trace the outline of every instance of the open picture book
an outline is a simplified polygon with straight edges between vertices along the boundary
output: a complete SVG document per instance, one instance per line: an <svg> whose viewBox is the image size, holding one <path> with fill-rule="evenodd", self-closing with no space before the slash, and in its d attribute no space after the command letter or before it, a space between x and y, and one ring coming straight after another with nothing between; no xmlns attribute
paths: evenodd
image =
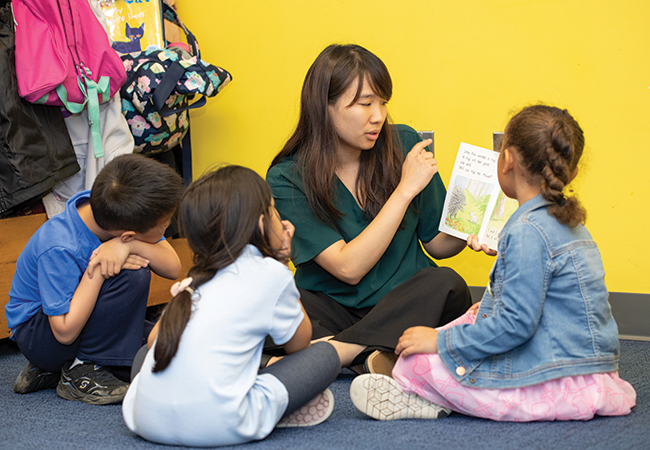
<svg viewBox="0 0 650 450"><path fill-rule="evenodd" d="M497 162L499 153L495 151L461 142L450 180L439 230L465 240L471 234L478 236L480 244L487 244L490 249L497 250L498 239L499 233L511 215L518 207L518 201L509 198L501 191L497 176Z"/></svg>

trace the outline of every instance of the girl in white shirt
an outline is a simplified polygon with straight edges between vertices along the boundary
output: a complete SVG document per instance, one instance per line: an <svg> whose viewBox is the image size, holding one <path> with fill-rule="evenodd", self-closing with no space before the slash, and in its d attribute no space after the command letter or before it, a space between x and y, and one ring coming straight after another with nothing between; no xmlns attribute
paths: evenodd
<svg viewBox="0 0 650 450"><path fill-rule="evenodd" d="M289 221L280 221L267 183L252 170L239 166L224 166L192 183L182 198L179 215L181 230L194 254L194 264L187 279L172 288L173 297L149 338L149 350L123 401L123 416L129 429L148 440L164 444L194 446L223 446L263 439L277 426L307 426L319 424L330 415L333 407L333 396L327 387L340 373L340 359L331 344L321 342L310 347L311 324L302 306L288 264L294 227ZM258 372L264 341L268 334L278 346L283 344L288 356Z"/></svg>

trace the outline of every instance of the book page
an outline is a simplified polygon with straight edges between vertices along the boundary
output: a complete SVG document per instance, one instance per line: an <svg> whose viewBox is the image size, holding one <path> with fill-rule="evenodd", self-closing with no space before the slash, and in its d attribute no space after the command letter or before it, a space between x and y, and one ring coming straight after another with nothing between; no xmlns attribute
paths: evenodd
<svg viewBox="0 0 650 450"><path fill-rule="evenodd" d="M471 234L478 235L480 243L486 243L491 249L496 249L498 233L511 213L511 204L507 203L508 198L503 196L498 183L497 172L498 153L491 150L465 143L461 143L453 169L445 202L443 214L439 228L442 231L465 240ZM496 204L504 198L507 200L503 204Z"/></svg>
<svg viewBox="0 0 650 450"><path fill-rule="evenodd" d="M499 233L509 218L519 206L517 201L508 197L499 189L494 208L480 235L479 242L487 244L490 249L497 250Z"/></svg>
<svg viewBox="0 0 650 450"><path fill-rule="evenodd" d="M117 52L122 54L140 52L148 48L154 48L161 49L165 47L161 0L144 0L140 1L126 0L98 0L103 10L107 20L110 36L113 42L112 46Z"/></svg>

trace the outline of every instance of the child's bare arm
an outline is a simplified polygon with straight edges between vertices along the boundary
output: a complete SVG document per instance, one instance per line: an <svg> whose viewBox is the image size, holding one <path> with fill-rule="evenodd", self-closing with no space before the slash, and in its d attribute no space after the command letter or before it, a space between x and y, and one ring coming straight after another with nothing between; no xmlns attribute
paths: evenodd
<svg viewBox="0 0 650 450"><path fill-rule="evenodd" d="M160 320L158 320L152 329L147 339L147 345L148 349L151 349L153 345L158 334L159 329L160 325Z"/></svg>
<svg viewBox="0 0 650 450"><path fill-rule="evenodd" d="M101 274L106 278L117 275L122 269L134 270L148 266L157 274L166 278L175 279L180 275L181 266L180 259L171 245L165 239L153 244L135 239L124 240L119 236L101 244L93 253L88 267L92 269L97 265L101 265ZM88 275L92 278L93 270Z"/></svg>
<svg viewBox="0 0 650 450"><path fill-rule="evenodd" d="M53 333L55 337L61 344L68 345L75 341L78 336L85 325L94 308L101 288L105 278L100 274L101 266L95 266L93 270L93 277L82 276L79 284L70 302L70 306L69 311L65 314L54 316L49 316L49 322Z"/></svg>
<svg viewBox="0 0 650 450"><path fill-rule="evenodd" d="M180 293L188 288L191 284L193 280L191 276L180 281L175 282L171 287L170 292L173 297L176 297ZM151 349L157 337L160 327L160 320L162 319L162 315L155 324L148 336L147 341L147 348Z"/></svg>
<svg viewBox="0 0 650 450"><path fill-rule="evenodd" d="M287 354L291 354L309 347L311 343L312 331L311 322L301 303L301 306L304 316L293 337L283 346Z"/></svg>
<svg viewBox="0 0 650 450"><path fill-rule="evenodd" d="M103 243L92 252L88 267L88 276L92 278L95 266L101 266L101 275L105 278L109 278L118 274L122 269L136 270L149 264L149 261L141 256L132 253L130 243L124 241L118 236Z"/></svg>
<svg viewBox="0 0 650 450"><path fill-rule="evenodd" d="M170 279L175 279L179 277L181 272L181 262L176 252L166 239L153 244L134 239L129 242L132 254L138 255L148 261L148 264L152 271L158 275Z"/></svg>
<svg viewBox="0 0 650 450"><path fill-rule="evenodd" d="M424 354L438 353L437 337L438 333L436 329L428 327L419 326L406 329L400 338L399 338L395 353L399 354L404 357L414 354L426 353Z"/></svg>

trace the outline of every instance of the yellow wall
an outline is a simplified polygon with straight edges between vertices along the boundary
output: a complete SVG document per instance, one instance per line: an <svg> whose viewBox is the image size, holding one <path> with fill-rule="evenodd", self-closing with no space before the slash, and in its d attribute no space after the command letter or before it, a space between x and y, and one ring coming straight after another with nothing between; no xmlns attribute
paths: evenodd
<svg viewBox="0 0 650 450"><path fill-rule="evenodd" d="M588 211L587 225L602 250L609 291L650 293L649 261L646 226L650 223L650 184L648 180L650 127L650 3L646 0L458 0L454 1L414 0L399 3L392 0L359 1L353 0L178 0L180 16L199 39L205 60L230 70L235 80L203 108L192 113L192 133L195 177L214 164L224 162L250 166L262 175L296 124L301 83L315 56L329 43L357 43L378 54L389 67L395 87L389 110L395 122L408 124L419 130L435 130L435 148L443 180L447 183L460 141L491 148L491 132L502 130L510 114L530 103L541 102L568 108L584 128L587 141L584 163L574 186ZM459 271L470 285L485 285L492 258L466 251L445 263Z"/></svg>

